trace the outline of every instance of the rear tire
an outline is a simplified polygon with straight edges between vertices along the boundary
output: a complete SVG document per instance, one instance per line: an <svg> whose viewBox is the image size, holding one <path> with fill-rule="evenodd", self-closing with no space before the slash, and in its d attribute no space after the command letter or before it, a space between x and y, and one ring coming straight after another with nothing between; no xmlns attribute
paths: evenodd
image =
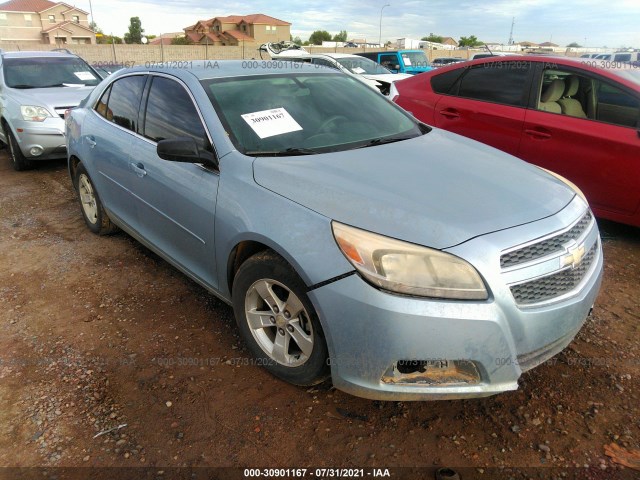
<svg viewBox="0 0 640 480"><path fill-rule="evenodd" d="M259 365L264 367L276 377L298 386L309 386L317 384L329 377L327 345L318 316L306 294L306 286L300 277L282 257L271 251L263 251L251 257L241 265L235 276L232 295L234 313L241 335Z"/></svg>
<svg viewBox="0 0 640 480"><path fill-rule="evenodd" d="M74 184L80 204L82 215L87 226L93 233L100 235L107 235L115 233L119 230L117 226L113 224L104 209L94 185L86 170L82 164L78 164L75 174Z"/></svg>
<svg viewBox="0 0 640 480"><path fill-rule="evenodd" d="M5 136L7 140L7 145L10 159L11 159L13 167L15 171L22 171L27 170L33 167L33 163L27 159L25 157L20 149L20 147L10 127L7 124L5 127Z"/></svg>

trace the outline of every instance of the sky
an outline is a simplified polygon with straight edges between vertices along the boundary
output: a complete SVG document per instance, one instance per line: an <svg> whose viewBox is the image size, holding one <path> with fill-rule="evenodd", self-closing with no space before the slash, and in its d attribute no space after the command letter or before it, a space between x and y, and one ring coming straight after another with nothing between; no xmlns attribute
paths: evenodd
<svg viewBox="0 0 640 480"><path fill-rule="evenodd" d="M179 31L199 20L219 16L263 13L292 23L291 33L305 41L314 30L326 30L333 34L347 29L349 39L362 38L376 42L380 34L380 21L382 8L382 41L394 41L400 38L419 39L432 33L456 38L473 35L483 42L507 43L514 16L514 41L552 42L562 46L575 42L584 46L617 48L622 46L640 48L640 0L617 0L608 2L603 0L496 0L490 1L446 0L301 0L256 0L216 2L197 0L78 0L73 4L89 12L91 3L95 22L105 33L121 36L127 31L130 17L139 16L146 34L156 34Z"/></svg>

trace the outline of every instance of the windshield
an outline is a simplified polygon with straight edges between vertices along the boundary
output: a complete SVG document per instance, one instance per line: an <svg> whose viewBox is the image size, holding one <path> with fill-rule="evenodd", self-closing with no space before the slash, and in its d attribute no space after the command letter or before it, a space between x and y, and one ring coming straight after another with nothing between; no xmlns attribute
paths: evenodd
<svg viewBox="0 0 640 480"><path fill-rule="evenodd" d="M356 79L343 74L316 74L300 73L239 77L224 79L207 79L201 81L229 135L237 149L247 155L256 156L283 155L300 155L353 149L416 137L428 130L377 92Z"/></svg>
<svg viewBox="0 0 640 480"><path fill-rule="evenodd" d="M391 71L379 64L367 58L361 57L347 57L343 58L336 58L335 60L350 72L356 74L392 74Z"/></svg>
<svg viewBox="0 0 640 480"><path fill-rule="evenodd" d="M418 51L420 52L401 52L401 56L402 56L405 67L417 68L421 68L430 67L429 62L427 57L424 52Z"/></svg>
<svg viewBox="0 0 640 480"><path fill-rule="evenodd" d="M79 58L69 57L27 57L23 58L4 58L4 72L5 82L8 87L25 89L32 88L43 88L73 86L96 86L101 80L86 62Z"/></svg>

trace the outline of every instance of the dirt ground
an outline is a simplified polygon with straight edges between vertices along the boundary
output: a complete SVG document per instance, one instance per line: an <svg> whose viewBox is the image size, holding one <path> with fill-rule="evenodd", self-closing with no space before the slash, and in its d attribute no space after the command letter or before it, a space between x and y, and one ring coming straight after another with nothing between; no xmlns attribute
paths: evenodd
<svg viewBox="0 0 640 480"><path fill-rule="evenodd" d="M109 237L94 236L85 226L63 162L47 162L28 172L13 172L5 151L0 151L0 467L147 467L158 478L168 478L174 467L389 468L395 477L432 478L437 466L453 467L464 478L496 478L499 471L509 478L638 478L640 472L619 466L605 455L605 445L615 444L628 451L640 448L639 384L640 372L640 229L601 221L605 255L605 279L592 316L574 342L553 360L523 375L518 391L478 400L430 402L378 402L357 398L333 389L330 382L308 390L285 384L249 362L229 308L124 233ZM0 478L16 478L5 468L0 470ZM419 467L410 472L396 467Z"/></svg>

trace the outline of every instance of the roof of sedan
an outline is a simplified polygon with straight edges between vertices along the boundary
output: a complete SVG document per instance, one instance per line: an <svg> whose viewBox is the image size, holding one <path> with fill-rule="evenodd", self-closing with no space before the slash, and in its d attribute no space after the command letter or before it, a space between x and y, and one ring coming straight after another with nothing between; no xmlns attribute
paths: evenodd
<svg viewBox="0 0 640 480"><path fill-rule="evenodd" d="M9 52L2 52L2 56L6 58L20 58L43 57L76 57L76 55L69 53L57 51L13 51Z"/></svg>
<svg viewBox="0 0 640 480"><path fill-rule="evenodd" d="M496 56L473 60L466 61L464 68L490 63L519 62L530 62L543 63L545 67L552 68L556 65L574 66L591 72L606 71L627 78L637 83L636 77L639 75L634 72L639 69L623 62L611 62L593 59L577 57L569 57L557 55L511 55L509 56ZM460 63L453 63L423 74L424 75L438 75L450 69L460 68Z"/></svg>
<svg viewBox="0 0 640 480"><path fill-rule="evenodd" d="M155 63L151 62L146 65L121 70L120 72L151 72L179 74L181 72L188 72L199 79L224 78L275 74L316 73L328 73L341 74L337 70L327 67L288 61L281 59L275 60L213 60Z"/></svg>

